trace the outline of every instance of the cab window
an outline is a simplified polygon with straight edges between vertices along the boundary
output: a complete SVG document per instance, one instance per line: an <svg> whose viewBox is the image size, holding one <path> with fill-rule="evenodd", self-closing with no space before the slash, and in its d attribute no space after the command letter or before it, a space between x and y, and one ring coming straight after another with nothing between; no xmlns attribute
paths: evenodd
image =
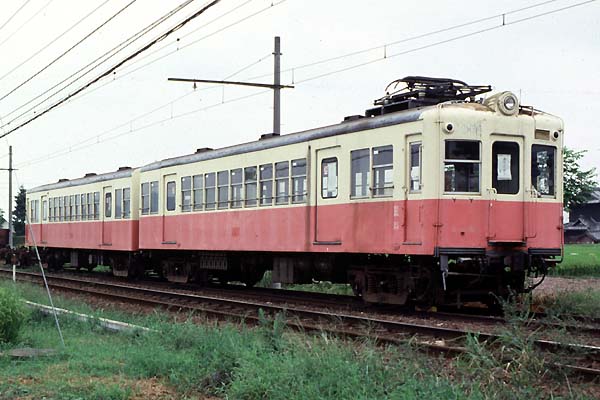
<svg viewBox="0 0 600 400"><path fill-rule="evenodd" d="M480 141L456 140L446 140L445 145L444 174L444 192L472 193L480 193L480 172L481 168L480 145Z"/></svg>
<svg viewBox="0 0 600 400"><path fill-rule="evenodd" d="M541 145L532 145L531 170L531 179L532 185L539 194L543 196L555 196L555 158L556 148L551 146Z"/></svg>

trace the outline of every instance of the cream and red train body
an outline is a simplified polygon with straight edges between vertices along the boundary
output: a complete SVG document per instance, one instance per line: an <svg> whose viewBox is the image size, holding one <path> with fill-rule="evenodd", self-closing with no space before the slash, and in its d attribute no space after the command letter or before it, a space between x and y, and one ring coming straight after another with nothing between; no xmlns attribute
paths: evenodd
<svg viewBox="0 0 600 400"><path fill-rule="evenodd" d="M28 191L28 209L35 239L51 258L83 267L99 261L110 263L116 275L134 275L150 268L174 281L217 279L255 283L266 270L273 270L273 280L285 283L308 282L313 279L350 283L366 300L401 304L408 301L445 303L489 299L489 294L506 295L509 287L517 291L526 291L525 277L544 272L562 253L562 120L531 108L520 107L512 94L504 92L482 101L452 101L413 108L404 96L397 103L390 95L365 117L350 118L339 124L215 150L203 149L191 155L163 160L138 168L45 185ZM82 220L81 195L91 193L98 193L97 209ZM127 206L124 202L124 188L130 192ZM58 211L48 207L59 199ZM79 204L70 203L78 196ZM30 234L26 243L33 244Z"/></svg>

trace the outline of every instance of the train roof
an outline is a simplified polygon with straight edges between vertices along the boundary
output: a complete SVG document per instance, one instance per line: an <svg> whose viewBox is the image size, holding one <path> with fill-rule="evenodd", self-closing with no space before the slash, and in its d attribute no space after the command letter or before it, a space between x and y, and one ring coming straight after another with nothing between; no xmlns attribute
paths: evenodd
<svg viewBox="0 0 600 400"><path fill-rule="evenodd" d="M154 162L141 167L141 171L150 171L163 168L229 156L269 149L287 145L299 143L322 138L340 135L404 123L416 121L420 119L424 109L414 109L412 110L368 118L363 118L347 121L337 124L279 136L274 136L256 141L193 154L166 159Z"/></svg>
<svg viewBox="0 0 600 400"><path fill-rule="evenodd" d="M131 177L133 172L133 168L121 168L117 171L101 174L89 174L84 177L70 180L61 180L56 183L46 184L27 190L28 193L32 193L51 190L96 183L111 180Z"/></svg>

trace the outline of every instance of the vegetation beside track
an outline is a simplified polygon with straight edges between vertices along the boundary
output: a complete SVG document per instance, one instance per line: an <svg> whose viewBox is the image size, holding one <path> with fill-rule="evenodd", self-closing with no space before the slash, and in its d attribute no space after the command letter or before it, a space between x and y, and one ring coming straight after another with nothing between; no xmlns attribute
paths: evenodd
<svg viewBox="0 0 600 400"><path fill-rule="evenodd" d="M199 316L177 323L163 314L146 315L126 313L110 308L94 310L83 302L56 297L56 305L72 310L133 323L153 328L156 332L133 334L108 333L94 323L83 323L61 316L66 348L55 357L18 361L0 355L0 398L120 399L137 398L169 399L174 398L195 398L290 399L447 398L462 399L559 397L594 398L593 386L571 382L568 390L563 375L547 371L525 337L512 348L512 362L507 365L486 346L470 340L468 355L452 360L441 359L437 356L426 356L409 346L383 348L367 341L348 343L324 333L320 335L303 335L287 330L280 319L265 320L256 328L231 324L194 324L204 320ZM0 345L0 351L16 347L60 348L53 319L33 312L21 332L19 345ZM24 298L47 304L45 294L39 287L18 284L18 290ZM514 342L518 336L518 331L507 333L507 338ZM0 282L0 287L11 287L12 283Z"/></svg>
<svg viewBox="0 0 600 400"><path fill-rule="evenodd" d="M557 267L551 270L551 275L555 276L576 277L600 277L600 245L596 244L566 244L564 247L564 259Z"/></svg>

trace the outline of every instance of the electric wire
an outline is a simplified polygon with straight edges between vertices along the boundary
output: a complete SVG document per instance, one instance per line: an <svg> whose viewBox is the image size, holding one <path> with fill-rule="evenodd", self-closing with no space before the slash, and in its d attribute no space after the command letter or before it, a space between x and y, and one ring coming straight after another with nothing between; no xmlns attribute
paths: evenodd
<svg viewBox="0 0 600 400"><path fill-rule="evenodd" d="M32 20L36 17L48 7L54 0L49 0L29 18L20 25L19 27L3 40L0 42L0 46L1 46L9 40L16 34L26 25Z"/></svg>
<svg viewBox="0 0 600 400"><path fill-rule="evenodd" d="M100 85L77 96L74 100L80 99L111 84L120 79L130 75L152 64L178 52L180 50L188 47L187 45L184 47L178 48L134 69L118 75L112 79ZM195 44L216 34L234 26L247 20L287 1L288 0L281 0L254 13L242 18L227 26L204 36L199 39L195 40L194 44ZM134 62L130 63L126 68L130 67L148 57L146 54L146 57L142 57ZM178 42L173 42L166 45L156 51L148 54L150 55L154 54L163 49ZM228 14L229 12L216 18L203 26L206 26ZM248 3L249 1L245 2L240 7ZM184 35L181 37L185 37L188 35Z"/></svg>
<svg viewBox="0 0 600 400"><path fill-rule="evenodd" d="M80 76L74 79L42 100L7 122L2 124L0 128L3 128L9 125L52 98L106 62L111 58L157 27L162 23L193 2L195 0L186 0L177 7L166 14L162 16L131 36L127 39L98 57L64 79L30 100L3 116L4 119L30 104L34 101L47 94L72 78L80 74Z"/></svg>
<svg viewBox="0 0 600 400"><path fill-rule="evenodd" d="M18 130L51 111L59 105L67 101L74 96L100 80L102 78L108 75L125 63L150 48L155 44L161 41L186 25L191 21L201 15L209 9L217 4L222 0L214 0L207 4L191 16L182 21L135 52L128 56L75 91L26 121L6 132L0 135L0 139Z"/></svg>
<svg viewBox="0 0 600 400"><path fill-rule="evenodd" d="M556 9L526 17L514 21L504 22L500 25L494 26L469 33L457 36L451 38L390 55L386 57L349 66L341 69L310 77L297 82L299 84L343 72L387 59L429 48L443 44L483 33L503 27L520 23L577 7L594 2L597 0L589 0L582 2ZM132 133L167 121L173 119L179 118L212 108L235 101L265 93L270 92L270 90L251 95L238 98L204 107L181 114L140 127L133 131L127 132L113 136L106 140L111 140L124 135ZM28 161L20 166L29 166L37 162L38 159L42 161L42 156L33 160ZM539 4L546 4L557 0L553 0ZM504 14L499 14L494 17L497 18ZM261 77L268 76L263 74ZM514 13L514 10L509 13ZM375 48L382 48L380 46ZM532 6L526 8L532 8Z"/></svg>
<svg viewBox="0 0 600 400"><path fill-rule="evenodd" d="M94 135L48 154L25 161L22 165L30 165L53 158L60 155L64 155L87 147L89 146L82 147L80 146L93 142L93 144L98 144L105 141L102 137L121 128L129 126L131 128L132 124L137 121L160 110L172 105L177 102L185 98L202 90L206 90L219 89L218 85L192 91L169 101L129 120L98 134ZM249 64L224 78L225 79L229 79L248 69L263 61L271 55L271 53L269 53L258 60ZM180 117L171 115L172 120ZM0 157L0 159L8 156L5 155Z"/></svg>
<svg viewBox="0 0 600 400"><path fill-rule="evenodd" d="M14 19L15 16L32 0L26 0L8 19L0 26L0 30L1 30Z"/></svg>
<svg viewBox="0 0 600 400"><path fill-rule="evenodd" d="M103 6L111 0L106 0L82 18L66 30L56 37L49 42L42 46L30 56L19 64L4 74L5 75L0 76L0 80L5 78L20 68L43 51L51 46L57 41L63 37L73 29L85 20Z"/></svg>
<svg viewBox="0 0 600 400"><path fill-rule="evenodd" d="M81 39L62 53L41 69L36 72L24 81L11 90L0 98L0 102L36 77L42 73L69 53L86 40L88 39L105 26L114 19L121 14L138 0L131 0L131 1L110 17L101 24L95 28L87 34ZM93 11L93 12L110 0L106 0L106 1ZM90 15L89 13L86 17Z"/></svg>

